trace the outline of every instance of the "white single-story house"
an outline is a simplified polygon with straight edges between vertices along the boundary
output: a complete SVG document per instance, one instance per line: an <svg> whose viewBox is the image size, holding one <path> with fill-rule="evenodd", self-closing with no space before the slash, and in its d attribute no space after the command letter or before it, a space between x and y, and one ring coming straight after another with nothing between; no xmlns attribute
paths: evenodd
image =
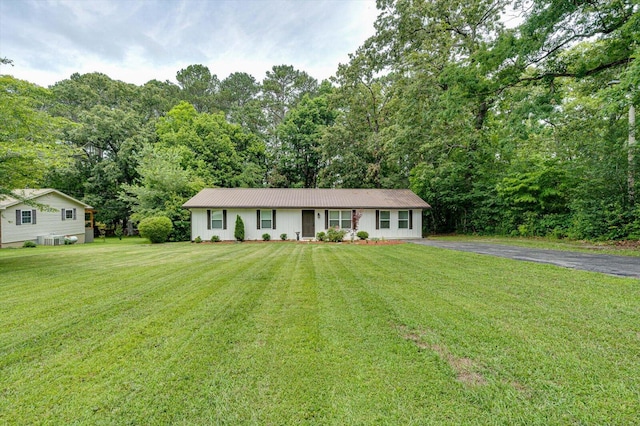
<svg viewBox="0 0 640 426"><path fill-rule="evenodd" d="M12 192L30 202L37 204L37 206L26 204L18 198L8 196L0 199L0 248L15 247L21 247L25 241L31 241L41 244L57 245L63 243L64 237L76 237L78 243L84 243L86 234L93 236L93 228L85 230L85 212L92 216L92 207L65 194L54 189L21 189Z"/></svg>
<svg viewBox="0 0 640 426"><path fill-rule="evenodd" d="M335 227L347 230L353 229L357 219L357 230L367 231L370 238L401 239L413 239L422 237L422 211L431 207L409 189L298 189L266 188L206 188L182 205L191 211L191 239L198 237L207 241L215 234L222 240L234 240L235 219L239 215L245 224L245 240L261 240L263 234L268 233L272 240L279 240L281 234L286 234L288 239L314 239L317 233Z"/></svg>

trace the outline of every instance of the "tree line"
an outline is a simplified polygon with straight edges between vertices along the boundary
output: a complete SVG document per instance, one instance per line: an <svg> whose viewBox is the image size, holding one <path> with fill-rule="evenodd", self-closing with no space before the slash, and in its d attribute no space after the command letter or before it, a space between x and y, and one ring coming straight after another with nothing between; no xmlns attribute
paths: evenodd
<svg viewBox="0 0 640 426"><path fill-rule="evenodd" d="M495 0L378 0L376 31L329 80L320 82L290 65L273 66L262 81L240 71L221 80L204 65L193 64L177 72L176 83L153 80L140 86L114 80L101 73L76 74L45 89L7 75L0 76L0 195L15 187L54 187L96 207L98 220L110 225L162 214L172 219L176 240L189 238L189 214L179 206L203 187L333 187L410 188L434 207L425 216L425 232L465 232L600 239L640 238L640 208L636 199L638 160L635 150L632 107L640 98L640 7L633 0L560 2L548 0L509 1ZM517 25L508 25L510 15L518 15Z"/></svg>

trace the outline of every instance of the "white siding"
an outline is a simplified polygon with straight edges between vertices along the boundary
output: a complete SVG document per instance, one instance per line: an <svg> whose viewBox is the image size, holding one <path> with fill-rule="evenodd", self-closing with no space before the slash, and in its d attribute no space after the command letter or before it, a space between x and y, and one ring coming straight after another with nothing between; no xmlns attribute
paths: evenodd
<svg viewBox="0 0 640 426"><path fill-rule="evenodd" d="M2 226L2 246L4 247L9 245L18 246L23 242L28 240L35 242L38 235L73 235L78 237L78 242L84 242L85 231L84 224L84 218L85 210L83 205L71 201L54 193L51 193L35 199L38 203L46 205L57 211L42 211L30 206L24 204L20 204L9 207L3 211L1 216ZM16 225L16 210L33 210L36 209L36 224L28 224ZM62 220L61 211L63 209L76 209L76 220L71 219Z"/></svg>
<svg viewBox="0 0 640 426"><path fill-rule="evenodd" d="M276 229L257 229L257 216L256 209L227 209L227 229L207 229L207 209L194 209L192 209L192 240L199 236L202 240L209 240L214 235L218 235L221 240L235 240L234 236L235 222L238 215L242 217L245 227L245 240L262 240L262 234L266 233L270 234L272 240L279 240L282 233L286 233L289 240L296 240L296 232L302 232L302 209L277 209L276 218ZM376 209L367 210L363 210L358 229L369 233L369 238L402 239L421 238L422 230L422 210L413 208L412 221L412 229L399 229L398 224L398 210L391 210L390 229L384 229L376 230ZM326 231L325 224L325 210L333 209L303 209L307 210L314 210L315 232Z"/></svg>

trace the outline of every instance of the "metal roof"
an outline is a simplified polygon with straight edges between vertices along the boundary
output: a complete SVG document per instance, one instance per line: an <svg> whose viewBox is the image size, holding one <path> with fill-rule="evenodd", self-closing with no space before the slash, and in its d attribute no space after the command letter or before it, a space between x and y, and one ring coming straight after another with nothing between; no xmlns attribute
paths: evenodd
<svg viewBox="0 0 640 426"><path fill-rule="evenodd" d="M388 208L392 209L405 208L428 209L429 205L410 190L406 189L309 189L287 188L207 188L202 190L183 205L184 208L341 208Z"/></svg>
<svg viewBox="0 0 640 426"><path fill-rule="evenodd" d="M85 209L93 209L90 205L75 199L57 190L49 188L39 189L17 189L12 191L14 194L19 196L26 200L31 201L48 194L53 193L84 206ZM10 196L0 199L0 210L3 210L14 205L22 203L20 199Z"/></svg>

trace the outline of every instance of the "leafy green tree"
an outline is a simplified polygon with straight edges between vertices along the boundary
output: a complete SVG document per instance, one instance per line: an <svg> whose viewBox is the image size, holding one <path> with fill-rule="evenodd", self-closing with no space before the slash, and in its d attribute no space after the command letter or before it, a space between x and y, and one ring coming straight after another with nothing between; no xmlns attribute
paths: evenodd
<svg viewBox="0 0 640 426"><path fill-rule="evenodd" d="M0 79L0 115L2 122L0 129L0 197L7 195L14 189L39 186L46 171L51 168L66 166L75 150L60 142L63 132L73 126L67 119L51 117L43 108L51 102L52 96L49 90L4 74Z"/></svg>
<svg viewBox="0 0 640 426"><path fill-rule="evenodd" d="M286 187L296 187L313 188L317 186L319 174L322 168L321 139L326 128L333 124L337 112L329 107L326 97L322 96L311 99L306 95L296 108L291 111L284 121L278 128L278 134L281 141L282 151L278 165L278 173L282 178L282 184Z"/></svg>
<svg viewBox="0 0 640 426"><path fill-rule="evenodd" d="M220 82L216 75L211 73L207 66L199 64L195 65L189 65L186 69L182 69L177 73L176 78L180 86L181 90L180 94L182 99L192 104L198 112L203 113L207 112L211 113L217 111L215 104L215 97L219 89Z"/></svg>
<svg viewBox="0 0 640 426"><path fill-rule="evenodd" d="M181 165L185 169L190 169L208 186L236 187L243 186L260 186L262 181L264 146L254 135L246 133L239 126L228 123L222 113L214 114L198 113L192 105L182 102L175 107L164 117L158 121L156 130L160 146L167 147L183 147Z"/></svg>
<svg viewBox="0 0 640 426"><path fill-rule="evenodd" d="M119 198L130 205L133 213L131 219L136 222L148 217L159 216L165 216L171 219L173 226L173 231L170 239L174 241L187 241L190 237L190 215L188 211L182 208L182 204L204 187L204 182L195 175L192 170L183 169L181 165L181 148L162 148L158 146L146 145L141 153L141 158L137 171L140 177L136 183L122 185L122 190Z"/></svg>

